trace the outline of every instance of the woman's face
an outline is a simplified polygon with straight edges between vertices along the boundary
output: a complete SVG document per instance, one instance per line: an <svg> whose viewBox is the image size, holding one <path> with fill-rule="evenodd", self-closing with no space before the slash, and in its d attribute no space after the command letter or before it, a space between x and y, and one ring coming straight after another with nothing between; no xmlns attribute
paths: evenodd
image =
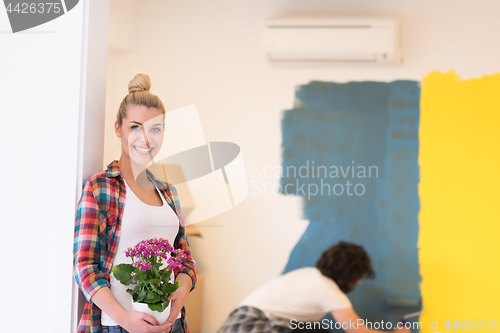
<svg viewBox="0 0 500 333"><path fill-rule="evenodd" d="M126 154L130 159L131 163L138 165L147 165L158 153L161 147L164 133L163 119L163 115L157 108L148 108L144 106L130 105L127 109L126 118L123 119L121 127L115 121L115 131L118 137L121 137L122 147L122 154Z"/></svg>

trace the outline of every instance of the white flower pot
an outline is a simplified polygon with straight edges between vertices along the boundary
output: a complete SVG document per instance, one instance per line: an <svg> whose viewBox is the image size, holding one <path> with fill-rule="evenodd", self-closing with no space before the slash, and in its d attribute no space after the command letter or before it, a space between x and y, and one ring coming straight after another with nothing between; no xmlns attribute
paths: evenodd
<svg viewBox="0 0 500 333"><path fill-rule="evenodd" d="M132 302L132 310L146 313L155 317L160 324L160 325L164 323L167 319L169 317L170 313L171 306L170 305L162 312L152 311L154 310L149 309L148 304L144 303L142 303Z"/></svg>

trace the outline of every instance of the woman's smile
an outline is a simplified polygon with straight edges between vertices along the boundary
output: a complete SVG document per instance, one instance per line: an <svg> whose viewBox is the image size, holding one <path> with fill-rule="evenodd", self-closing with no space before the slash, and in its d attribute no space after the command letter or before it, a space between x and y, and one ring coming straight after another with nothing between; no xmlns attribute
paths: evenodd
<svg viewBox="0 0 500 333"><path fill-rule="evenodd" d="M140 153L144 154L148 154L155 148L153 147L149 148L145 147L141 147L133 145L132 146L133 148Z"/></svg>

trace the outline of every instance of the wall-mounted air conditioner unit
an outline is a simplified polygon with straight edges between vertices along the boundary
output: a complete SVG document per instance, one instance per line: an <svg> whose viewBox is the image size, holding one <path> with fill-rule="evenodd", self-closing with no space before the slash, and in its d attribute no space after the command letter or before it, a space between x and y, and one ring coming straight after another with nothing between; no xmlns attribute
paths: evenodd
<svg viewBox="0 0 500 333"><path fill-rule="evenodd" d="M363 18L331 17L319 16L317 17L279 17L266 20L264 28L263 49L271 63L348 63L401 64L401 49L400 20L396 18Z"/></svg>

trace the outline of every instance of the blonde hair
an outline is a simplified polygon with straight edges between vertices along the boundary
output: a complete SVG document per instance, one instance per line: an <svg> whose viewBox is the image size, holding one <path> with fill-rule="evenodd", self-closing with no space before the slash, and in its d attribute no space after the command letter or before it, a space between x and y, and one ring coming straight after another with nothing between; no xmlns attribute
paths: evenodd
<svg viewBox="0 0 500 333"><path fill-rule="evenodd" d="M120 105L117 115L117 124L121 127L124 118L126 118L127 112L127 107L130 105L144 106L148 108L157 108L164 116L165 112L165 109L162 102L159 97L150 91L151 85L151 79L146 73L137 73L128 85L129 94L125 96Z"/></svg>

